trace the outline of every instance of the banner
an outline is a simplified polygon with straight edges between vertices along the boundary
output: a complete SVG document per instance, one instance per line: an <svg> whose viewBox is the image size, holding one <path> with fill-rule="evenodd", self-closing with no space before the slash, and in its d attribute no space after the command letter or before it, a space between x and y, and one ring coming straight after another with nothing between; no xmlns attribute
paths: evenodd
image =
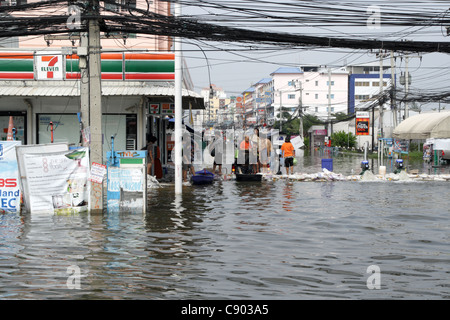
<svg viewBox="0 0 450 320"><path fill-rule="evenodd" d="M28 188L27 200L30 207L30 212L39 213L53 213L57 214L82 212L88 210L88 206L89 192L88 187L89 165L89 157L88 148L84 148L73 150L49 153L24 154L23 158L27 178L26 180Z"/></svg>
<svg viewBox="0 0 450 320"><path fill-rule="evenodd" d="M15 146L21 145L21 141L0 141L0 213L13 212L20 212L20 205L21 193L19 183L18 163L17 163Z"/></svg>

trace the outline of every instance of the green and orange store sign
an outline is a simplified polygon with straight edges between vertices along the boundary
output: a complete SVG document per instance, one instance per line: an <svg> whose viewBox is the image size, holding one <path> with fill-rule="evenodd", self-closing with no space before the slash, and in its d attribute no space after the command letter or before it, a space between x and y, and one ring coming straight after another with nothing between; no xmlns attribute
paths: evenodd
<svg viewBox="0 0 450 320"><path fill-rule="evenodd" d="M79 57L76 55L64 55L60 52L56 51L37 51L33 52L0 52L0 80L74 80L82 78L79 66ZM121 52L119 53L101 53L101 76L103 80L158 81L174 81L174 53L143 53Z"/></svg>

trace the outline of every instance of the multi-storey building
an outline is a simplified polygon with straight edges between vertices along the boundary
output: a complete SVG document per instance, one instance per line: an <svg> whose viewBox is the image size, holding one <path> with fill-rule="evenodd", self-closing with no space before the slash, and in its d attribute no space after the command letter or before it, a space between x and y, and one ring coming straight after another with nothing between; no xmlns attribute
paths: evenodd
<svg viewBox="0 0 450 320"><path fill-rule="evenodd" d="M301 106L303 112L314 114L321 118L327 118L330 113L347 112L347 106L348 78L348 72L342 68L329 68L317 66L305 66L292 68L281 67L272 73L273 94L272 92L275 119L278 119L280 111L292 113L298 111Z"/></svg>

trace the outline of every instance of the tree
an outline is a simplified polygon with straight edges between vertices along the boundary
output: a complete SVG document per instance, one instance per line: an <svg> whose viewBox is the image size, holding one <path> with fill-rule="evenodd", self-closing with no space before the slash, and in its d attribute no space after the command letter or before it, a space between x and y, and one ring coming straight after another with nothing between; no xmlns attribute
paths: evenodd
<svg viewBox="0 0 450 320"><path fill-rule="evenodd" d="M334 132L331 136L331 146L336 147L348 147L353 148L351 147L356 147L356 136L351 133L351 132L347 133L343 131L337 131L339 132Z"/></svg>

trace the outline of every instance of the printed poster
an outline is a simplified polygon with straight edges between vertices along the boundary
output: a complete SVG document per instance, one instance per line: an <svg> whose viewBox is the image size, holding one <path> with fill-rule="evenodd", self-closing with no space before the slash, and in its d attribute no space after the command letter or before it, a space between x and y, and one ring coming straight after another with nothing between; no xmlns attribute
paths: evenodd
<svg viewBox="0 0 450 320"><path fill-rule="evenodd" d="M24 164L27 178L28 192L27 199L30 206L30 212L41 213L52 213L59 214L83 212L88 210L88 206L89 192L88 187L89 165L89 157L88 148L78 148L80 149L49 153L24 154Z"/></svg>
<svg viewBox="0 0 450 320"><path fill-rule="evenodd" d="M107 170L106 165L101 164L94 162L93 162L91 166L91 170L89 178L90 181L97 183L102 183Z"/></svg>
<svg viewBox="0 0 450 320"><path fill-rule="evenodd" d="M175 113L175 105L172 103L162 103L161 106L161 110L160 110L162 115L173 114Z"/></svg>
<svg viewBox="0 0 450 320"><path fill-rule="evenodd" d="M108 212L115 212L119 211L121 212L140 211L145 210L146 182L145 176L146 174L146 169L144 165L137 166L108 167L108 181L107 206Z"/></svg>
<svg viewBox="0 0 450 320"><path fill-rule="evenodd" d="M21 195L19 179L18 166L15 147L21 145L21 141L0 141L0 213L20 212L20 203Z"/></svg>
<svg viewBox="0 0 450 320"><path fill-rule="evenodd" d="M407 154L409 150L409 142L406 140L404 140L394 139L393 147L393 151L397 153L403 153Z"/></svg>

